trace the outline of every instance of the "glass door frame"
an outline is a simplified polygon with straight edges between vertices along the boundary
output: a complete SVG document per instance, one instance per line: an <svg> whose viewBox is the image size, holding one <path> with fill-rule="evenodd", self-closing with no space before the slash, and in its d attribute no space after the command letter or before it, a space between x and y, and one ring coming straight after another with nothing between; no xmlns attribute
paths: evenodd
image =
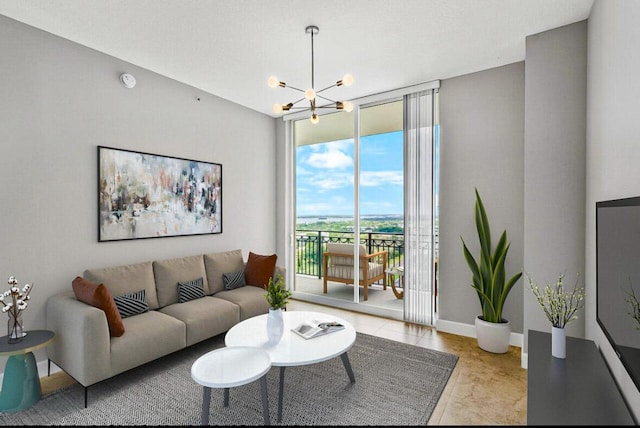
<svg viewBox="0 0 640 428"><path fill-rule="evenodd" d="M286 173L285 192L285 230L286 236L285 257L286 279L287 284L295 284L296 276L296 170L296 148L294 134L294 121L308 118L308 112L297 112L282 117L285 127L285 169ZM439 88L441 81L432 81L421 84L353 100L354 108L353 130L354 150L354 287L354 296L353 303L359 305L360 301L359 294L359 286L355 285L359 283L359 269L355 268L359 254L358 250L360 237L360 209L359 205L360 165L360 109L377 104L400 98L404 95L429 89Z"/></svg>

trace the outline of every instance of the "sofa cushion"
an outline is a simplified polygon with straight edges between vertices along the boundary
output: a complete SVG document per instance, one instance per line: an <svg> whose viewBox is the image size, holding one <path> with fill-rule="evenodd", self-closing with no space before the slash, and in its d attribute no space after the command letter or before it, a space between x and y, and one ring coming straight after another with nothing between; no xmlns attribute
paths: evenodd
<svg viewBox="0 0 640 428"><path fill-rule="evenodd" d="M189 346L193 344L225 332L239 322L240 318L240 308L231 302L212 296L204 296L206 297L181 304L179 303L166 306L158 311L177 319L184 323L186 327L186 345Z"/></svg>
<svg viewBox="0 0 640 428"><path fill-rule="evenodd" d="M209 288L210 295L224 290L223 279L223 274L230 272L244 271L244 263L241 249L205 254L204 259Z"/></svg>
<svg viewBox="0 0 640 428"><path fill-rule="evenodd" d="M201 277L191 281L178 282L177 286L178 288L178 297L179 303L183 303L200 298L206 297L203 286L203 278Z"/></svg>
<svg viewBox="0 0 640 428"><path fill-rule="evenodd" d="M128 333L121 337L112 339L109 345L110 351L110 361L109 368L112 376L157 359L182 349L186 346L186 326L182 321L162 313L157 310L152 310L145 313L127 318L123 320ZM78 352L80 350L72 350Z"/></svg>
<svg viewBox="0 0 640 428"><path fill-rule="evenodd" d="M246 285L245 276L244 270L241 271L225 273L223 275L223 282L225 290L229 290L241 287Z"/></svg>
<svg viewBox="0 0 640 428"><path fill-rule="evenodd" d="M269 312L269 305L265 297L266 292L263 288L247 286L231 290L216 293L214 297L226 300L235 304L239 307L240 315L240 321L259 315L265 314Z"/></svg>
<svg viewBox="0 0 640 428"><path fill-rule="evenodd" d="M85 270L83 276L91 282L105 284L113 295L121 295L138 291L144 288L149 308L153 310L159 308L152 262L143 262L143 263L104 268L90 269Z"/></svg>
<svg viewBox="0 0 640 428"><path fill-rule="evenodd" d="M72 282L72 286L76 299L90 305L103 310L106 316L109 329L110 336L115 337L119 337L124 334L125 328L120 314L110 291L104 284L96 284L84 278L77 276Z"/></svg>
<svg viewBox="0 0 640 428"><path fill-rule="evenodd" d="M144 289L137 292L122 295L114 297L115 303L122 318L126 318L132 316L141 314L147 312L149 309L146 297L146 293Z"/></svg>
<svg viewBox="0 0 640 428"><path fill-rule="evenodd" d="M277 260L277 254L267 255L261 255L250 252L245 269L245 278L247 285L252 285L266 288L269 278L273 277Z"/></svg>
<svg viewBox="0 0 640 428"><path fill-rule="evenodd" d="M196 278L206 278L206 273L202 255L184 257L155 261L153 263L153 268L158 298L158 303L160 307L179 302L177 286L178 282L190 281ZM205 294L209 294L206 280L203 280Z"/></svg>

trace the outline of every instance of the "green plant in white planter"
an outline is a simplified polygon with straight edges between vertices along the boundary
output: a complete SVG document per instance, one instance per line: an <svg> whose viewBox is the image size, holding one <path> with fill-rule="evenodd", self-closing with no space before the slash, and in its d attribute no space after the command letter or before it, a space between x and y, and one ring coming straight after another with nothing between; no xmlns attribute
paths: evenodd
<svg viewBox="0 0 640 428"><path fill-rule="evenodd" d="M475 188L476 200L474 213L480 248L480 254L478 260L472 255L462 237L464 257L472 273L472 280L471 287L475 289L480 302L482 314L476 317L476 332L479 346L486 351L497 353L506 353L508 348L510 333L510 325L508 320L503 319L502 314L505 302L512 288L522 276L522 272L517 273L507 280L505 262L510 244L507 238L506 229L502 234L495 248L492 247L491 233L488 217L479 193Z"/></svg>
<svg viewBox="0 0 640 428"><path fill-rule="evenodd" d="M283 325L282 311L285 310L289 299L292 295L292 292L286 288L282 275L278 274L277 273L275 282L272 277L270 277L267 285L265 297L270 307L267 319L267 336L270 344L274 344L279 342L283 334L284 323Z"/></svg>

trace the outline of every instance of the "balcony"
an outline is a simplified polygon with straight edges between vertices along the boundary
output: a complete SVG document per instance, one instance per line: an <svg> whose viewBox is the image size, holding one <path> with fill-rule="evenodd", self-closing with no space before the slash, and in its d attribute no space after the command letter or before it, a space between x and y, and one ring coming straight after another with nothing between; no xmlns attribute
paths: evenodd
<svg viewBox="0 0 640 428"><path fill-rule="evenodd" d="M354 243L354 236L352 232L318 230L296 230L296 257L295 262L296 284L295 289L296 297L318 303L327 304L359 311L372 312L384 316L402 319L403 301L395 296L390 285L384 291L382 281L369 287L369 297L368 301L363 301L363 289L359 286L360 302L357 306L353 301L353 286L335 282L328 282L328 291L326 295L322 291L323 285L322 256L328 242ZM386 250L388 254L388 268L404 265L404 234L380 232L367 232L359 234L360 243L364 245L369 253ZM395 278L397 287L401 286L399 280Z"/></svg>

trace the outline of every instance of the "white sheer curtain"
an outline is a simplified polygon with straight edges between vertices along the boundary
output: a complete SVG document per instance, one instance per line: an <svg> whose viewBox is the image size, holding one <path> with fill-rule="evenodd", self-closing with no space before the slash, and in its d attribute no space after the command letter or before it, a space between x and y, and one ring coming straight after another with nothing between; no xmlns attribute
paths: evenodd
<svg viewBox="0 0 640 428"><path fill-rule="evenodd" d="M404 214L405 254L404 320L427 325L433 325L434 245L433 221L434 217L433 193L434 171L433 165L434 151L434 89L404 95L404 181L405 203Z"/></svg>

